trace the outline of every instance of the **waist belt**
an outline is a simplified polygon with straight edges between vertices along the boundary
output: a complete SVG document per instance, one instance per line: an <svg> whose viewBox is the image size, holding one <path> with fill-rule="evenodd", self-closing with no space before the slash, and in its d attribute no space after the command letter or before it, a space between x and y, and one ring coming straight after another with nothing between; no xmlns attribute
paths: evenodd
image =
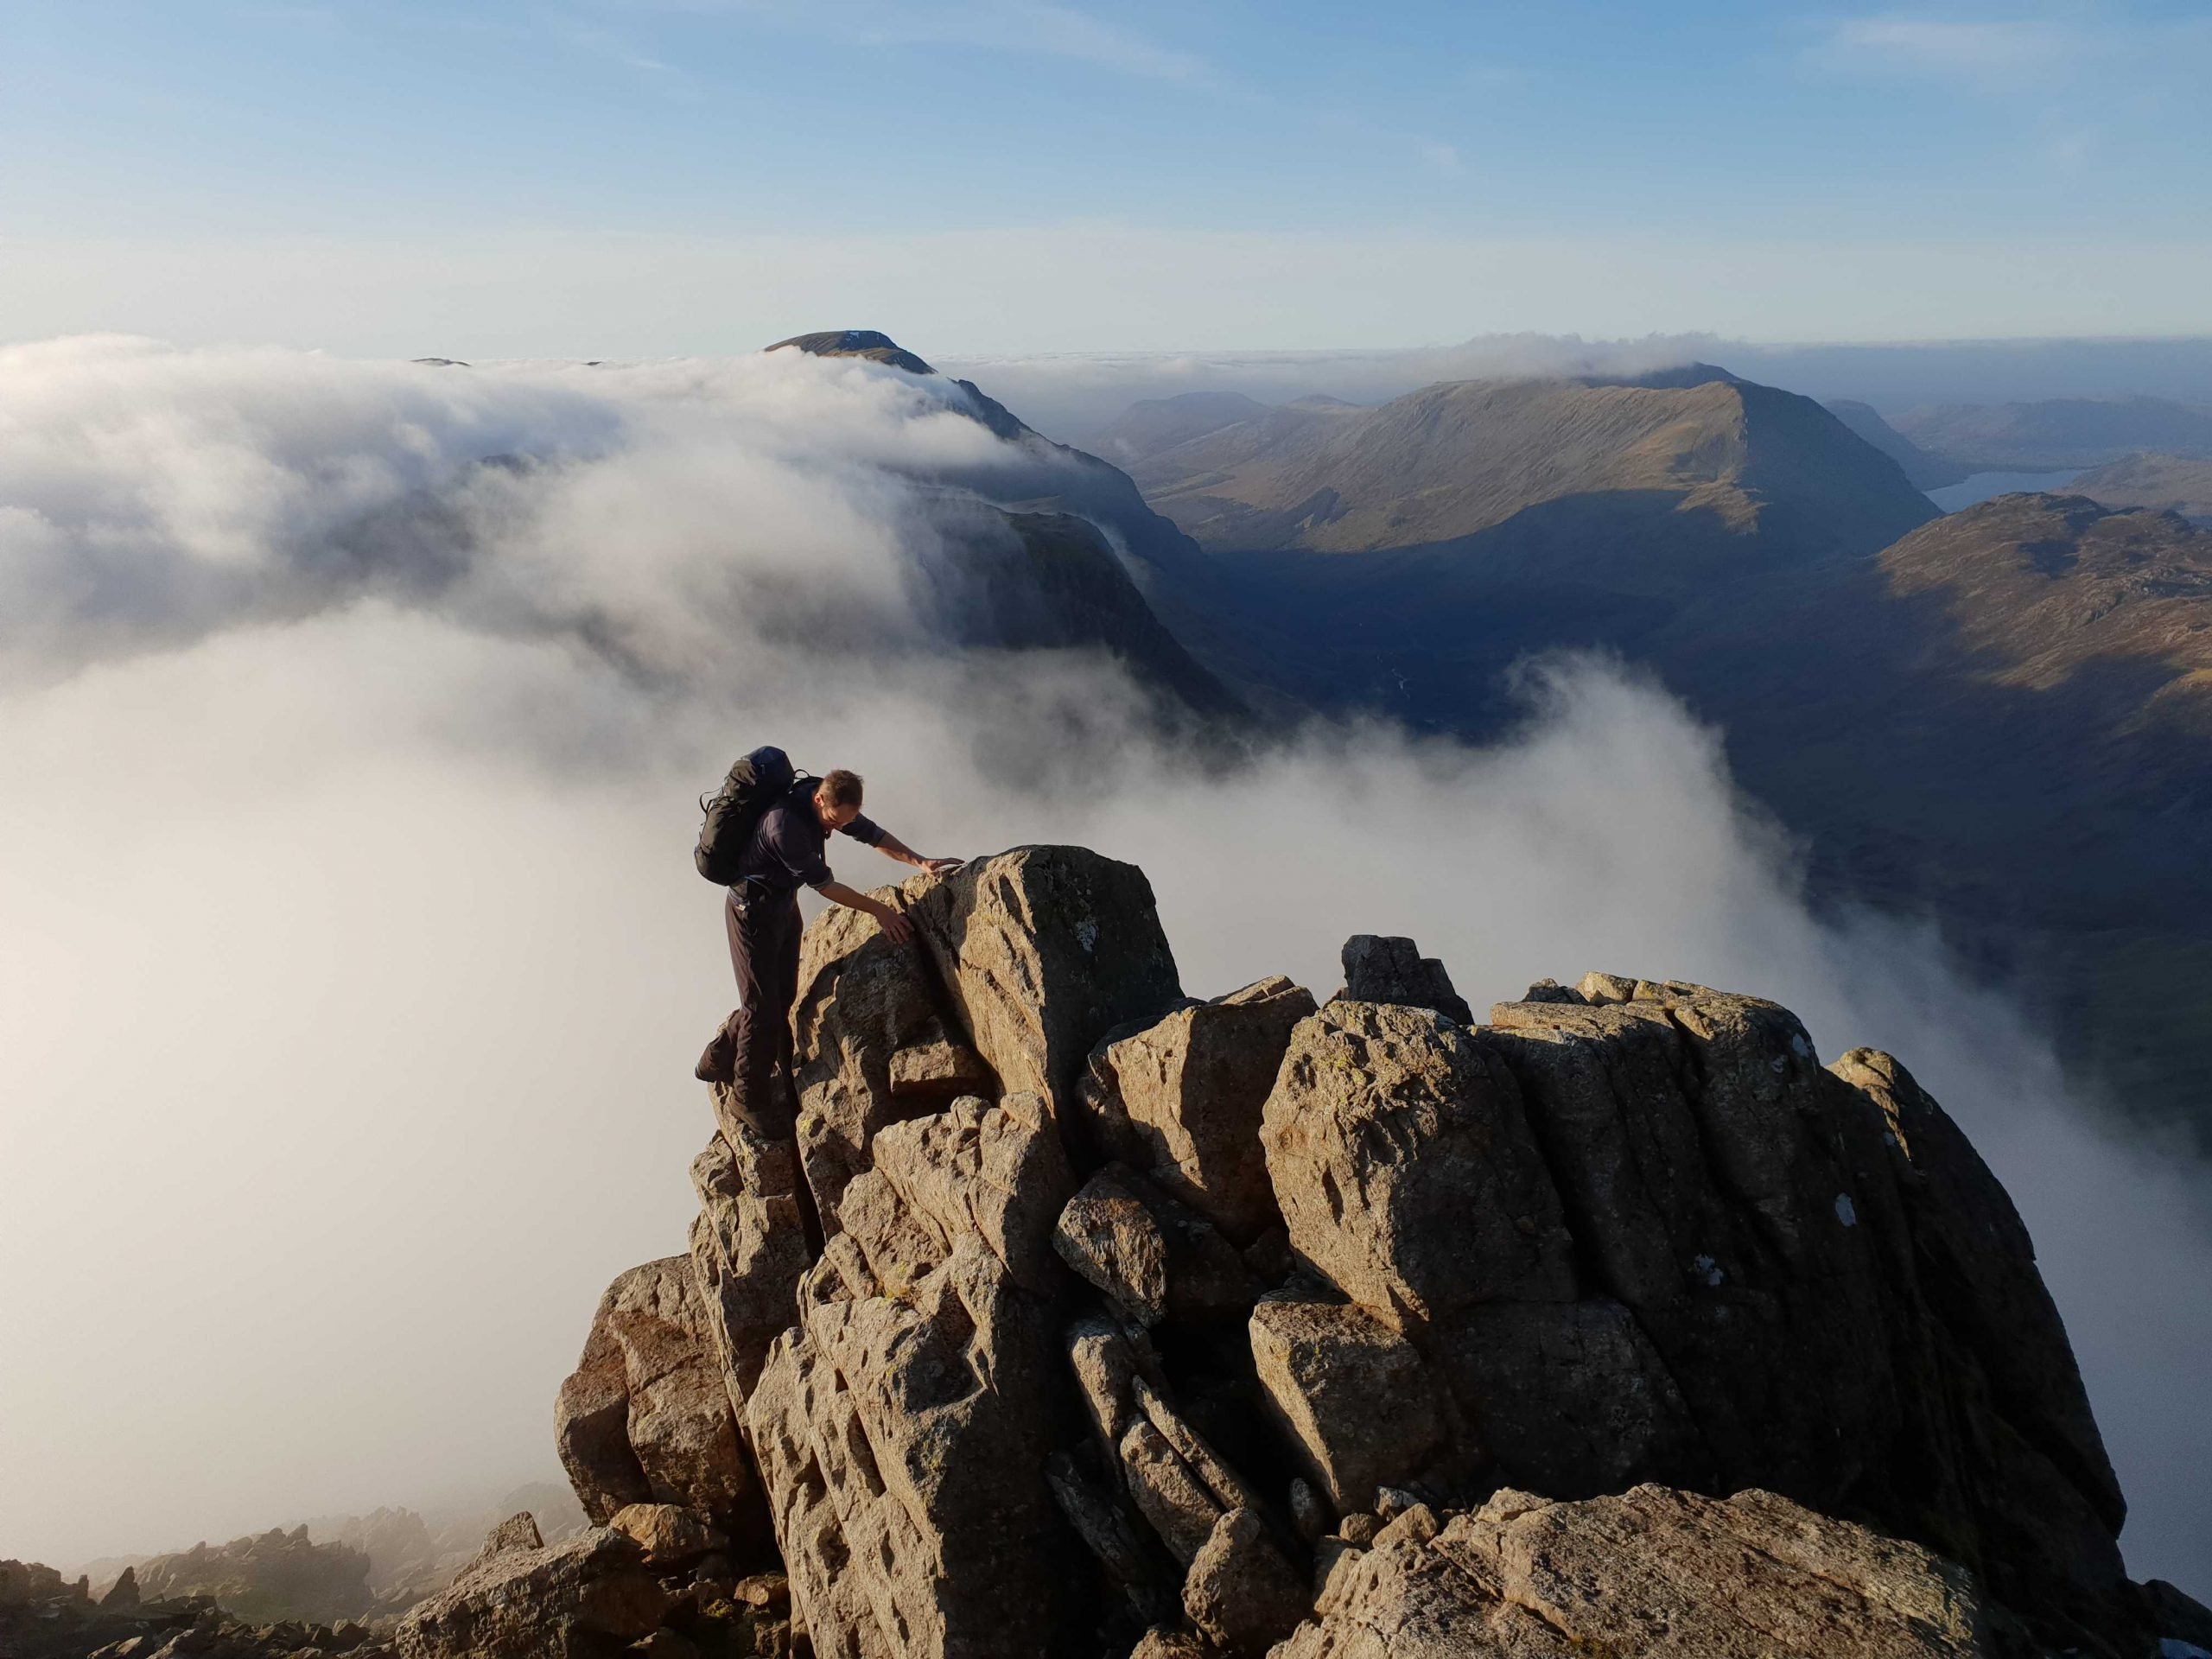
<svg viewBox="0 0 2212 1659"><path fill-rule="evenodd" d="M768 887L760 877L747 877L729 887L733 903L740 914L749 914L756 908L770 905L779 899L796 901L796 889L780 893Z"/></svg>

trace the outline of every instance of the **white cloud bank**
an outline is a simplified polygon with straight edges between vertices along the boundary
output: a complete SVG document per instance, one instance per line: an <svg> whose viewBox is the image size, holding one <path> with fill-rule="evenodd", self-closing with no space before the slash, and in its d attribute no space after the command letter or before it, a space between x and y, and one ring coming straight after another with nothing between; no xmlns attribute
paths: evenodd
<svg viewBox="0 0 2212 1659"><path fill-rule="evenodd" d="M2037 1033L1951 976L1923 937L1868 921L1823 927L1806 913L1777 838L1734 798L1713 741L1662 694L1600 664L1567 664L1541 681L1528 730L1493 753L1330 729L1228 778L1205 781L1114 717L1128 696L1098 661L933 657L904 588L935 522L902 473L988 440L892 372L798 359L489 373L93 340L0 359L0 773L10 785L0 831L0 1465L10 1471L0 1554L55 1560L187 1544L315 1514L476 1491L550 1467L551 1398L613 1273L683 1246L690 1160L710 1126L690 1063L731 998L715 895L690 869L692 798L741 747L779 739L807 762L865 771L874 811L925 850L973 854L1024 841L1078 840L1146 867L1192 991L1211 995L1274 970L1332 989L1337 944L1351 931L1408 931L1445 957L1476 1005L1590 967L1699 979L1789 1002L1829 1056L1859 1042L1896 1050L1968 1127L2030 1220L2137 1513L2126 1539L2133 1567L2202 1586L2212 1566L2212 1427L2201 1409L2201 1357L2212 1337L2212 1241L2200 1167L2107 1136L2064 1090ZM840 874L892 873L855 849Z"/></svg>

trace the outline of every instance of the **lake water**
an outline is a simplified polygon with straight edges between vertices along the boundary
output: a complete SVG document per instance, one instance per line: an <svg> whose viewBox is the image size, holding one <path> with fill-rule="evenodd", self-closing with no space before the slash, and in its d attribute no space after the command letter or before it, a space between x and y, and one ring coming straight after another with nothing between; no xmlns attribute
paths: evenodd
<svg viewBox="0 0 2212 1659"><path fill-rule="evenodd" d="M2087 468L2042 473L1993 472L1972 474L1957 484L1927 492L1929 499L1944 512L1956 512L2005 493L2031 492L2056 492L2063 490Z"/></svg>

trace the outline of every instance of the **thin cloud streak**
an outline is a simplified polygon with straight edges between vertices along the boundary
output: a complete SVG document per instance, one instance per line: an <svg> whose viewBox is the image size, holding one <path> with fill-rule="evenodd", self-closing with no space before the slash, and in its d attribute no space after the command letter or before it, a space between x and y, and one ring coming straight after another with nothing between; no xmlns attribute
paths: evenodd
<svg viewBox="0 0 2212 1659"><path fill-rule="evenodd" d="M961 3L899 3L895 0L642 0L642 9L747 16L798 33L825 35L861 46L957 46L1061 58L1143 79L1195 81L1206 76L1206 65L1191 54L1168 48L1055 0L966 0Z"/></svg>
<svg viewBox="0 0 2212 1659"><path fill-rule="evenodd" d="M1897 13L1837 22L1818 51L1823 60L1840 67L1925 74L1980 84L2016 84L2022 76L2044 74L2074 56L2080 44L2066 29L2042 19L1956 22Z"/></svg>

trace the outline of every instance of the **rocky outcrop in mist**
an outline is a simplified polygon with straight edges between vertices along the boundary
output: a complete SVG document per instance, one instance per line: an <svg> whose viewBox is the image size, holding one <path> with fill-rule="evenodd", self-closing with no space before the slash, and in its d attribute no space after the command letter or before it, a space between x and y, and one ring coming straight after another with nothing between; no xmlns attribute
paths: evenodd
<svg viewBox="0 0 2212 1659"><path fill-rule="evenodd" d="M211 1595L148 1593L135 1567L126 1567L101 1596L95 1598L85 1576L70 1582L42 1564L0 1560L0 1655L9 1659L276 1659L276 1655L310 1659L346 1653L360 1659L391 1659L391 1652L364 1623L340 1618L329 1624L290 1618L258 1624L232 1615ZM292 1541L293 1535L279 1532L269 1537Z"/></svg>
<svg viewBox="0 0 2212 1659"><path fill-rule="evenodd" d="M2065 1336L2017 1213L1961 1133L1896 1058L1859 1049L1824 1067L1793 1014L1756 996L1595 974L1472 1016L1441 965L1403 939L1350 941L1344 989L1325 1002L1279 977L1205 1003L1185 997L1142 872L1078 848L1027 847L889 892L916 928L903 947L854 912L830 912L807 932L796 1022L797 1142L762 1141L726 1109L691 1172L702 1205L687 1253L632 1269L608 1288L556 1410L560 1452L596 1529L549 1548L520 1516L397 1637L404 1655L784 1652L940 1656L1512 1655L2142 1656L2202 1638L2209 1615L2171 1586L2130 1584L2114 1541L2126 1513Z"/></svg>

